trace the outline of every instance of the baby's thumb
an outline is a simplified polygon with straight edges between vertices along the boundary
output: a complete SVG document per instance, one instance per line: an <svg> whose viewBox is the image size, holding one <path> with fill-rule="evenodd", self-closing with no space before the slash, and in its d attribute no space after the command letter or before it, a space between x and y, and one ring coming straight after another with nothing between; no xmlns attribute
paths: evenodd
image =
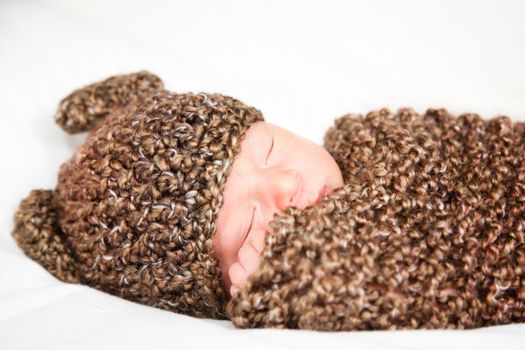
<svg viewBox="0 0 525 350"><path fill-rule="evenodd" d="M31 191L27 197L21 201L18 209L14 215L14 221L15 223L12 235L19 246L24 252L29 257L41 265L53 275L62 281L70 283L79 283L79 275L76 269L76 263L71 254L71 251L65 240L63 233L59 225L55 194L54 190L44 190L36 189Z"/></svg>

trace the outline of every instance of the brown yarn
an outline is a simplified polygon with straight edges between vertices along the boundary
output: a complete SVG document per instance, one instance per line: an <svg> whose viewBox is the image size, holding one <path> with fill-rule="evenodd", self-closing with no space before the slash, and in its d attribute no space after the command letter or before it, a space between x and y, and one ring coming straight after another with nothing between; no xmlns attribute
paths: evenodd
<svg viewBox="0 0 525 350"><path fill-rule="evenodd" d="M222 191L246 131L252 123L264 119L261 112L231 97L218 94L173 93L162 89L163 85L159 78L147 72L115 76L77 90L60 102L56 122L68 132L89 131L88 137L71 158L60 167L56 190L34 190L22 201L15 216L16 224L12 234L25 253L63 281L83 283L108 293L139 303L199 317L225 318L225 306L229 296L222 286L220 270L212 248L212 241L217 213L223 202Z"/></svg>
<svg viewBox="0 0 525 350"><path fill-rule="evenodd" d="M525 123L514 123L505 115L485 121L475 114L451 115L444 109L430 109L422 116L407 108L391 113L388 109L337 118L326 134L324 146L336 160L345 178L345 185L318 204L302 209L291 207L270 222L273 231L267 237L262 262L245 287L231 301L220 282L222 277L211 245L217 211L222 204L222 190L246 130L255 121L264 120L260 112L231 97L215 94L177 94L164 90L161 79L147 72L116 76L77 90L60 102L56 122L68 132L90 131L85 143L60 167L56 190L33 190L22 201L14 217L13 237L25 253L62 281L85 284L138 303L200 317L231 318L237 327L267 327L333 330L442 328L469 328L525 321L524 167Z"/></svg>
<svg viewBox="0 0 525 350"><path fill-rule="evenodd" d="M513 123L506 115L487 120L471 113L453 116L443 109L430 109L420 116L413 109L403 108L394 113L385 108L365 115L346 115L338 118L325 135L324 146L334 156L345 177L345 185L324 198L321 203L301 209L290 207L271 221L272 231L267 237L261 263L244 288L229 301L227 313L237 327L297 328L330 331L391 329L444 328L471 328L525 321L525 174L524 123Z"/></svg>
<svg viewBox="0 0 525 350"><path fill-rule="evenodd" d="M49 190L32 190L27 198L22 200L18 209L14 216L14 232L13 237L17 243L27 255L37 262L57 278L63 281L71 283L79 283L79 278L76 263L71 256L72 254L69 248L64 242L64 238L63 233L58 225L58 214L56 208L55 197L53 191Z"/></svg>
<svg viewBox="0 0 525 350"><path fill-rule="evenodd" d="M110 112L118 107L123 106L138 100L153 92L162 90L164 86L160 78L146 71L141 71L135 73L113 76L99 82L77 89L60 101L55 117L55 121L66 131L70 133L76 133L86 131L94 127L96 123L104 119Z"/></svg>

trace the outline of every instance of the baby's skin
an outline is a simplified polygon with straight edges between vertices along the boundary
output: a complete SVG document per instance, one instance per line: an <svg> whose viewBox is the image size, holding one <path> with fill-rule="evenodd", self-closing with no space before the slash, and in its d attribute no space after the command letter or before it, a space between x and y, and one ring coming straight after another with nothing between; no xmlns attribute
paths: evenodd
<svg viewBox="0 0 525 350"><path fill-rule="evenodd" d="M250 126L241 142L240 151L235 158L223 191L224 202L219 210L216 223L217 229L213 239L214 250L222 273L224 286L233 295L243 287L249 275L257 269L264 244L265 235L270 229L268 224L275 214L290 206L301 208L317 203L323 196L332 193L334 189L344 185L342 174L335 160L322 146L271 123L263 121L258 121Z"/></svg>

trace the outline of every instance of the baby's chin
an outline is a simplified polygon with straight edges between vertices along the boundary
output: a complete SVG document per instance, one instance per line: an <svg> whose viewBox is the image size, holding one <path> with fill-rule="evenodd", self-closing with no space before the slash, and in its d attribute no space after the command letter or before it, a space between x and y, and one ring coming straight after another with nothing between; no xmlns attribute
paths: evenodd
<svg viewBox="0 0 525 350"><path fill-rule="evenodd" d="M326 168L330 170L327 178L330 180L326 183L331 187L332 190L337 189L344 186L344 178L341 169L338 164L335 158L325 149L324 149L329 160Z"/></svg>

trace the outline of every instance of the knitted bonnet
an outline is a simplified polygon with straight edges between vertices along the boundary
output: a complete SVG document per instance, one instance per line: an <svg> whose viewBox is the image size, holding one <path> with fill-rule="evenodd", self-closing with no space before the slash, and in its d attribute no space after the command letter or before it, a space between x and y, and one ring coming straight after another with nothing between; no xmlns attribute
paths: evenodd
<svg viewBox="0 0 525 350"><path fill-rule="evenodd" d="M222 284L220 269L212 248L212 238L216 230L216 215L223 202L222 191L245 133L252 123L264 120L261 112L231 97L218 94L173 93L165 90L162 81L152 73L143 72L114 76L74 91L60 102L55 121L69 133L89 131L86 139L71 158L60 166L55 190L34 189L22 200L14 217L15 223L12 235L26 254L63 282L84 284L131 301L198 317L226 318L225 309L229 296Z"/></svg>

